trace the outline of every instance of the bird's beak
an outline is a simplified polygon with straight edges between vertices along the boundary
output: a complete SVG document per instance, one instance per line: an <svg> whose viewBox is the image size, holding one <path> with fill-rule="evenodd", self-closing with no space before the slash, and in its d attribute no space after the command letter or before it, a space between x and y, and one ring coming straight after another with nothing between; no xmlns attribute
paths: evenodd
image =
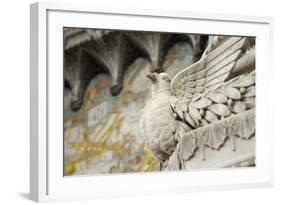
<svg viewBox="0 0 281 205"><path fill-rule="evenodd" d="M156 74L154 73L148 73L146 76L150 79L153 84L157 81Z"/></svg>

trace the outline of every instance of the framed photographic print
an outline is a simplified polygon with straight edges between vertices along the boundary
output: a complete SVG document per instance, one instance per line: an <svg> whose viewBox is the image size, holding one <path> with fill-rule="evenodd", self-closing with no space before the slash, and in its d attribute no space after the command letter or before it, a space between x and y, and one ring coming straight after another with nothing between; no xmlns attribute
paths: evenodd
<svg viewBox="0 0 281 205"><path fill-rule="evenodd" d="M36 3L31 6L31 152L30 156L31 164L31 199L37 201L63 200L134 195L156 193L167 193L238 188L263 187L272 186L272 137L270 127L270 113L264 108L270 105L267 91L270 78L272 41L272 19L265 17L252 17L165 11L97 8L93 5L81 5L54 3Z"/></svg>

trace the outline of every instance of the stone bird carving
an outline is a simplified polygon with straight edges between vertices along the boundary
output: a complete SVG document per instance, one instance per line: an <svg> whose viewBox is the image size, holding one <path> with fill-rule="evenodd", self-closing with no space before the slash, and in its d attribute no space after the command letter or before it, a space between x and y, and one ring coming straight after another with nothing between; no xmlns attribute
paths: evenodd
<svg viewBox="0 0 281 205"><path fill-rule="evenodd" d="M192 156L196 147L200 146L199 139L207 146L217 149L222 145L227 137L236 136L247 138L253 135L255 131L254 111L250 111L251 115L247 114L248 110L254 110L255 106L255 63L254 42L251 38L243 37L220 37L213 38L213 40L206 49L208 49L199 61L180 72L172 79L165 73L149 73L147 76L150 80L152 84L152 97L146 105L139 122L139 134L146 146L159 161L161 169L168 166L174 168L180 169L180 165L169 164L169 159L174 152L182 138L190 135L189 140L185 140L184 150L181 150L181 154L188 158Z"/></svg>

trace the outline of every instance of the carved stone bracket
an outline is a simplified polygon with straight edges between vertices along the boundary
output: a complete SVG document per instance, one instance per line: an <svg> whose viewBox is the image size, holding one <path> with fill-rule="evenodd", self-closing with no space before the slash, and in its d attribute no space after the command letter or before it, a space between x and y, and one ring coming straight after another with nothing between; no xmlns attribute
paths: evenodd
<svg viewBox="0 0 281 205"><path fill-rule="evenodd" d="M180 138L175 151L166 164L166 170L173 170L181 168L184 163L192 159L196 153L201 153L201 160L208 160L207 156L205 156L205 149L208 148L214 150L220 150L224 145L227 139L231 140L232 148L233 152L240 147L236 147L235 140L236 137L239 137L245 140L251 139L255 134L255 109L252 109L233 116L216 122L197 129L186 133L184 137L181 140Z"/></svg>

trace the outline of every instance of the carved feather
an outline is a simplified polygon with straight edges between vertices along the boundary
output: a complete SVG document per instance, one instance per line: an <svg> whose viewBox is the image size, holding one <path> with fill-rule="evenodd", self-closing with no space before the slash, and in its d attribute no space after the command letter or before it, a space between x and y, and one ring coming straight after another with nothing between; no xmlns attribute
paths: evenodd
<svg viewBox="0 0 281 205"><path fill-rule="evenodd" d="M236 82L231 85L234 87L248 87L255 84L255 77L253 76L249 76L249 75L246 77L241 77L236 81L234 81Z"/></svg>
<svg viewBox="0 0 281 205"><path fill-rule="evenodd" d="M228 107L226 105L222 104L214 104L210 106L207 108L213 112L218 115L223 116L225 117L230 115L230 111Z"/></svg>
<svg viewBox="0 0 281 205"><path fill-rule="evenodd" d="M208 55L207 54L208 58L206 58L206 63L208 64L225 52L227 49L232 48L230 47L234 45L243 38L240 37L232 37L230 38L225 41L213 51ZM241 47L235 49L237 49L237 50Z"/></svg>
<svg viewBox="0 0 281 205"><path fill-rule="evenodd" d="M183 107L181 107L177 105L176 105L175 109L178 116L183 119L184 116L183 115L184 109L181 108Z"/></svg>
<svg viewBox="0 0 281 205"><path fill-rule="evenodd" d="M206 82L210 82L211 80L216 79L220 76L224 74L229 73L229 72L233 67L235 63L236 62L231 62L233 63L227 64L227 62L225 66L221 68L222 67L218 67L218 70L217 71L210 74L209 75L206 79Z"/></svg>
<svg viewBox="0 0 281 205"><path fill-rule="evenodd" d="M209 63L208 66L211 67L217 64L227 58L234 53L238 51L236 50L240 51L238 50L246 43L246 39L244 38L243 38L228 49L225 51L223 53L220 57L221 58L216 58Z"/></svg>
<svg viewBox="0 0 281 205"><path fill-rule="evenodd" d="M191 103L191 106L196 108L199 109L205 108L211 105L212 103L212 101L207 98L202 98L199 100Z"/></svg>
<svg viewBox="0 0 281 205"><path fill-rule="evenodd" d="M224 82L218 82L209 86L206 86L206 87L203 92L203 94L209 93L218 89L223 85L224 85Z"/></svg>
<svg viewBox="0 0 281 205"><path fill-rule="evenodd" d="M206 80L204 77L203 79L197 80L197 81L196 85L199 86L204 86L205 82L206 84Z"/></svg>
<svg viewBox="0 0 281 205"><path fill-rule="evenodd" d="M196 75L192 74L188 76L184 76L183 80L184 79L188 81L194 81L196 79Z"/></svg>
<svg viewBox="0 0 281 205"><path fill-rule="evenodd" d="M211 93L206 96L216 103L225 103L227 102L227 98L224 94L220 93Z"/></svg>
<svg viewBox="0 0 281 205"><path fill-rule="evenodd" d="M237 51L226 58L219 59L222 61L217 64L213 66L211 66L207 65L207 68L206 68L208 72L209 77L210 76L215 73L219 71L223 68L226 67L228 68L227 65L231 65L232 69L237 58L240 56L241 56L242 52L241 50L237 50Z"/></svg>
<svg viewBox="0 0 281 205"><path fill-rule="evenodd" d="M209 122L211 123L216 121L219 119L217 117L212 111L206 110L205 119Z"/></svg>
<svg viewBox="0 0 281 205"><path fill-rule="evenodd" d="M185 112L184 114L184 118L188 124L189 123L194 129L196 126L196 124L191 117L188 112Z"/></svg>
<svg viewBox="0 0 281 205"><path fill-rule="evenodd" d="M176 104L177 109L178 109L182 112L186 112L188 108L186 103L182 101L182 102L177 103L177 106Z"/></svg>
<svg viewBox="0 0 281 205"><path fill-rule="evenodd" d="M185 92L183 89L183 96L186 98L191 99L193 95L194 94L192 94L188 92Z"/></svg>
<svg viewBox="0 0 281 205"><path fill-rule="evenodd" d="M201 71L199 71L196 75L196 79L198 80L204 78L206 75L206 70L205 69Z"/></svg>
<svg viewBox="0 0 281 205"><path fill-rule="evenodd" d="M198 93L202 93L204 89L204 87L200 86L198 86L195 88L195 92Z"/></svg>
<svg viewBox="0 0 281 205"><path fill-rule="evenodd" d="M190 93L188 94L193 94L195 92L195 88L190 87L186 87L185 86L184 91Z"/></svg>
<svg viewBox="0 0 281 205"><path fill-rule="evenodd" d="M220 83L220 85L221 85L225 84L223 82L229 77L229 73L226 73L222 75L209 81L205 83L205 87L207 88L207 91L214 90L213 87L214 89L214 85L216 85Z"/></svg>
<svg viewBox="0 0 281 205"><path fill-rule="evenodd" d="M255 96L255 86L252 86L248 88L247 87L246 92L243 96L246 97L251 97Z"/></svg>
<svg viewBox="0 0 281 205"><path fill-rule="evenodd" d="M187 83L186 81L184 85L188 87L192 87L192 88L196 86L196 82L191 81L187 81Z"/></svg>
<svg viewBox="0 0 281 205"><path fill-rule="evenodd" d="M233 109L232 107L233 112L238 113L244 112L246 110L246 106L243 102L239 101L235 101L233 104Z"/></svg>
<svg viewBox="0 0 281 205"><path fill-rule="evenodd" d="M235 88L228 87L223 89L222 88L222 93L226 95L228 97L232 99L237 100L241 98L241 94L240 91Z"/></svg>
<svg viewBox="0 0 281 205"><path fill-rule="evenodd" d="M189 106L189 113L191 117L195 122L197 126L199 125L201 120L201 116L199 110L192 106Z"/></svg>

